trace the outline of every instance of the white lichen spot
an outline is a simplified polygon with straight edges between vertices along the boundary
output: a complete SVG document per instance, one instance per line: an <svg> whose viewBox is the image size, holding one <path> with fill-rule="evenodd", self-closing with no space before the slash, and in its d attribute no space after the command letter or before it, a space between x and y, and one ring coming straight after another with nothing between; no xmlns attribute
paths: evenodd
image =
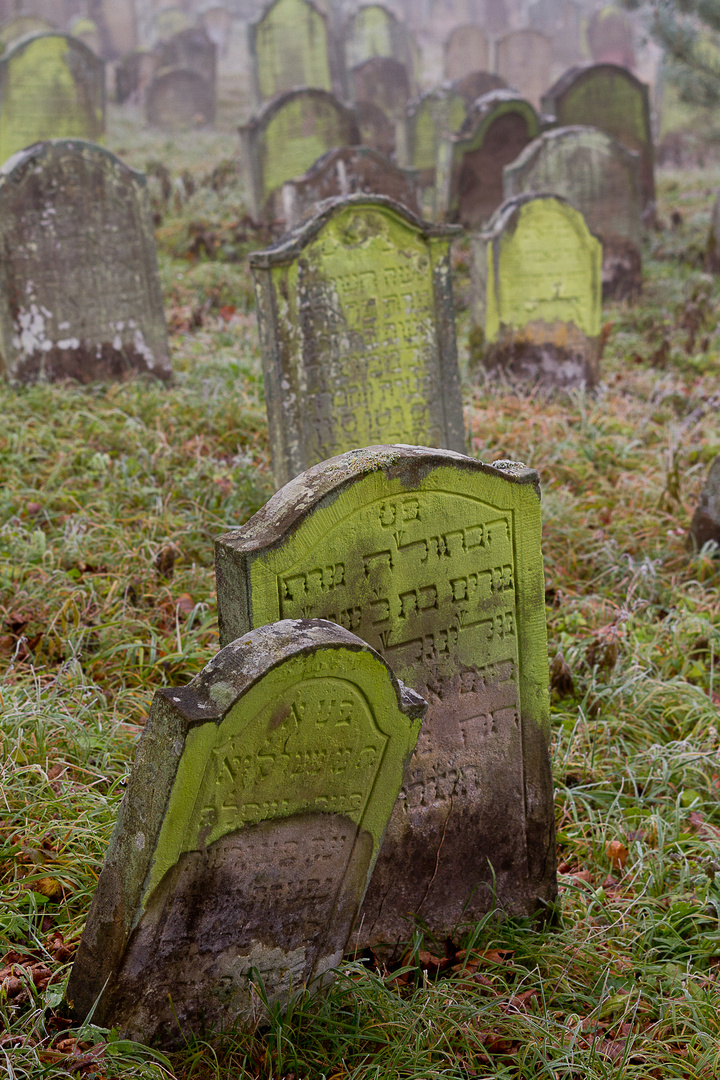
<svg viewBox="0 0 720 1080"><path fill-rule="evenodd" d="M20 350L26 355L31 355L39 351L46 351L52 347L52 342L47 338L45 319L36 304L31 304L28 310L22 310L18 312L15 323L15 334L13 338L13 346Z"/></svg>
<svg viewBox="0 0 720 1080"><path fill-rule="evenodd" d="M112 346L114 350L118 351L118 352L122 351L123 343L120 334L116 334L113 340Z"/></svg>
<svg viewBox="0 0 720 1080"><path fill-rule="evenodd" d="M57 342L57 347L64 350L67 349L75 349L79 348L80 342L77 337L70 337L72 338L62 339Z"/></svg>
<svg viewBox="0 0 720 1080"><path fill-rule="evenodd" d="M143 833L137 833L135 837L135 845L138 851L142 851L144 849L146 841Z"/></svg>
<svg viewBox="0 0 720 1080"><path fill-rule="evenodd" d="M134 335L133 343L136 352L143 357L149 369L153 369L155 365L155 359L151 349L150 349L145 341L144 336L141 330L137 329ZM130 320L128 326L134 326L134 321Z"/></svg>

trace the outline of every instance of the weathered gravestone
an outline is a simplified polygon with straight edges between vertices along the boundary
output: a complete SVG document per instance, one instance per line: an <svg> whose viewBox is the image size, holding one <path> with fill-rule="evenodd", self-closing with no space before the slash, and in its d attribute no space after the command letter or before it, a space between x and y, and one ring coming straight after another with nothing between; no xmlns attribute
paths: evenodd
<svg viewBox="0 0 720 1080"><path fill-rule="evenodd" d="M83 43L97 56L105 59L102 50L101 36L98 26L94 20L84 17L80 17L72 21L70 30L74 39Z"/></svg>
<svg viewBox="0 0 720 1080"><path fill-rule="evenodd" d="M150 33L150 40L153 44L166 40L192 25L188 16L180 7L166 7L153 15Z"/></svg>
<svg viewBox="0 0 720 1080"><path fill-rule="evenodd" d="M430 705L362 910L354 942L360 947L409 940L415 915L441 940L461 923L472 923L495 906L514 914L531 914L554 899L556 893L552 785L548 754L548 674L538 474L518 463L502 462L489 466L459 454L413 446L384 446L354 451L321 464L286 485L250 522L216 541L216 564L221 640L228 641L253 625L292 615L324 616L349 627L385 656L397 676L416 685Z"/></svg>
<svg viewBox="0 0 720 1080"><path fill-rule="evenodd" d="M42 142L13 156L0 170L0 369L17 382L71 378L86 382L96 378L120 378L138 370L164 379L171 375L151 213L146 194L144 177L98 146L73 139Z"/></svg>
<svg viewBox="0 0 720 1080"><path fill-rule="evenodd" d="M538 135L540 126L537 114L531 104L510 90L495 90L479 98L472 107L460 133L442 141L438 152L437 197L439 215L446 220L459 222L467 228L473 228L487 221L503 200L503 167L514 160L529 142Z"/></svg>
<svg viewBox="0 0 720 1080"><path fill-rule="evenodd" d="M543 98L543 111L554 117L557 126L589 125L603 131L640 156L640 171L644 213L653 216L655 203L654 158L648 88L626 69L611 63L572 68L550 88Z"/></svg>
<svg viewBox="0 0 720 1080"><path fill-rule="evenodd" d="M464 98L468 107L472 106L478 98L494 90L509 88L505 80L499 75L485 71L477 70L451 83L453 90Z"/></svg>
<svg viewBox="0 0 720 1080"><path fill-rule="evenodd" d="M253 630L223 649L188 686L156 693L70 979L66 999L76 1018L86 1019L100 999L94 1019L140 1041L172 1046L193 1031L198 1034L264 1019L265 1010L253 982L260 975L269 1005L283 1004L305 984L317 990L341 959L427 707L421 697L397 682L383 659L355 635L324 620L287 621Z"/></svg>
<svg viewBox="0 0 720 1080"><path fill-rule="evenodd" d="M317 89L300 89L285 94L269 102L257 116L240 129L242 159L248 176L250 212L255 221L274 217L272 198L287 180L303 175L316 160L331 149L359 144L360 133L353 113L329 92Z"/></svg>
<svg viewBox="0 0 720 1080"><path fill-rule="evenodd" d="M577 63L581 58L582 10L580 4L573 0L535 0L527 10L531 27L543 33L551 41L552 59L554 63L566 67Z"/></svg>
<svg viewBox="0 0 720 1080"><path fill-rule="evenodd" d="M410 102L407 113L407 163L418 171L422 188L429 193L427 211L434 219L436 215L435 196L436 171L438 150L443 139L457 133L463 126L467 113L467 106L464 97L447 85L427 92Z"/></svg>
<svg viewBox="0 0 720 1080"><path fill-rule="evenodd" d="M346 70L350 71L358 65L375 56L394 58L403 64L414 83L415 65L415 48L409 29L387 8L380 4L369 4L358 9L348 21L345 28L344 39L344 55Z"/></svg>
<svg viewBox="0 0 720 1080"><path fill-rule="evenodd" d="M378 105L371 102L362 101L353 104L353 111L360 135L360 140L362 144L376 150L388 158L396 158L398 126Z"/></svg>
<svg viewBox="0 0 720 1080"><path fill-rule="evenodd" d="M496 47L496 69L498 74L514 87L537 107L550 82L552 61L552 46L550 38L536 29L513 30L498 41Z"/></svg>
<svg viewBox="0 0 720 1080"><path fill-rule="evenodd" d="M278 94L302 87L317 88L330 91L333 87L330 47L326 16L309 0L275 0L265 11L260 19L250 26L250 49L254 90L256 103L260 104Z"/></svg>
<svg viewBox="0 0 720 1080"><path fill-rule="evenodd" d="M0 162L39 140L59 137L101 140L105 126L105 87L104 64L87 46L68 35L46 33L23 38L11 45L0 57Z"/></svg>
<svg viewBox="0 0 720 1080"><path fill-rule="evenodd" d="M200 16L200 23L204 28L207 34L216 46L218 57L225 57L229 51L231 38L233 30L233 15L226 7L216 6L204 10Z"/></svg>
<svg viewBox="0 0 720 1080"><path fill-rule="evenodd" d="M184 68L169 68L157 72L146 92L145 104L147 123L154 127L183 130L213 125L216 105L215 87L197 72Z"/></svg>
<svg viewBox="0 0 720 1080"><path fill-rule="evenodd" d="M562 197L541 194L516 196L501 205L485 231L472 237L473 317L476 324L484 327L485 349L483 360L488 370L499 370L523 381L561 387L591 387L597 382L600 356L602 247L597 239L591 234L581 214Z"/></svg>
<svg viewBox="0 0 720 1080"><path fill-rule="evenodd" d="M504 169L504 198L521 194L545 192L564 196L584 217L589 228L601 240L603 251L603 297L608 298L628 298L638 294L642 286L641 229L642 205L638 155L597 129L577 126L546 131L524 149L518 158Z"/></svg>
<svg viewBox="0 0 720 1080"><path fill-rule="evenodd" d="M142 101L156 73L156 60L154 54L147 50L137 49L121 58L115 66L116 101L120 104L127 102L138 104Z"/></svg>
<svg viewBox="0 0 720 1080"><path fill-rule="evenodd" d="M472 24L456 27L446 41L444 49L445 57L445 78L452 81L463 78L471 73L489 69L489 51L487 39L479 27Z"/></svg>
<svg viewBox="0 0 720 1080"><path fill-rule="evenodd" d="M352 448L384 441L440 446L463 451L465 442L456 348L449 251L454 230L420 221L407 209L380 196L358 195L326 202L311 220L270 249L249 256L255 285L274 474L278 486L315 463Z"/></svg>
<svg viewBox="0 0 720 1080"><path fill-rule="evenodd" d="M713 541L720 547L720 455L713 460L697 507L693 516L688 537L688 546L695 551L700 551L706 543Z"/></svg>
<svg viewBox="0 0 720 1080"><path fill-rule="evenodd" d="M196 72L211 86L216 86L216 47L202 27L191 27L183 30L157 45L154 51L158 70L170 68L181 68Z"/></svg>
<svg viewBox="0 0 720 1080"><path fill-rule="evenodd" d="M357 146L333 150L321 157L304 176L287 182L282 189L282 203L286 228L293 229L304 219L314 213L319 203L326 199L360 193L385 196L403 205L417 215L420 211L417 172L400 169L375 149L367 146Z"/></svg>
<svg viewBox="0 0 720 1080"><path fill-rule="evenodd" d="M55 31L54 25L47 20L33 15L17 15L3 22L0 26L0 51L2 51L18 39L27 35Z"/></svg>
<svg viewBox="0 0 720 1080"><path fill-rule="evenodd" d="M634 38L635 34L632 20L627 13L614 6L608 5L592 13L587 30L587 38L592 58L595 63L611 63L632 69L635 65Z"/></svg>
<svg viewBox="0 0 720 1080"><path fill-rule="evenodd" d="M404 117L410 96L410 82L408 72L404 64L390 57L375 56L370 58L352 69L350 75L352 98L354 102L369 101L382 108L385 113L396 121Z"/></svg>
<svg viewBox="0 0 720 1080"><path fill-rule="evenodd" d="M135 0L91 0L87 9L98 24L102 43L102 54L105 59L116 59L134 50L139 45Z"/></svg>

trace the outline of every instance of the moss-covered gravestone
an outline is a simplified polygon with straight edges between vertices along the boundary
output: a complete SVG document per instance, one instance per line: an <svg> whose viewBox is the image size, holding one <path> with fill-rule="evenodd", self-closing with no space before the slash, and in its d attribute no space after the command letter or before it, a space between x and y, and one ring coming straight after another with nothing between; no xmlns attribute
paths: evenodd
<svg viewBox="0 0 720 1080"><path fill-rule="evenodd" d="M552 40L540 31L532 29L512 30L496 43L496 70L510 85L515 88L535 106L539 107L542 95L547 89L550 82L552 63Z"/></svg>
<svg viewBox="0 0 720 1080"><path fill-rule="evenodd" d="M474 103L460 132L441 141L438 154L438 171L436 180L438 215L446 220L461 223L468 229L487 222L503 199L503 168L517 157L527 144L539 134L539 118L533 106L513 91L498 89L485 94Z"/></svg>
<svg viewBox="0 0 720 1080"><path fill-rule="evenodd" d="M504 194L506 199L519 194L545 192L564 196L584 217L589 228L601 241L603 249L603 297L608 298L627 298L637 295L642 285L641 235L642 221L642 204L638 155L596 128L576 126L546 131L526 147L519 157L504 169Z"/></svg>
<svg viewBox="0 0 720 1080"><path fill-rule="evenodd" d="M404 64L413 82L415 69L415 48L412 36L407 26L382 4L369 4L360 7L347 22L344 33L344 59L347 72L374 56L391 57Z"/></svg>
<svg viewBox="0 0 720 1080"><path fill-rule="evenodd" d="M46 33L21 38L0 55L0 163L15 153L41 140L57 138L81 138L97 141L102 138L105 125L105 87L104 64L87 46L68 35Z"/></svg>
<svg viewBox="0 0 720 1080"><path fill-rule="evenodd" d="M0 53L16 40L27 35L55 31L55 26L46 19L33 15L16 15L6 20L0 24Z"/></svg>
<svg viewBox="0 0 720 1080"><path fill-rule="evenodd" d="M360 133L353 113L328 91L316 89L298 89L273 99L261 110L260 114L240 129L242 163L247 177L250 211L254 220L272 219L275 215L272 199L286 181L304 174L318 158L334 148L355 145L360 142Z"/></svg>
<svg viewBox="0 0 720 1080"><path fill-rule="evenodd" d="M159 42L154 51L158 70L174 67L186 69L198 73L210 85L214 87L216 83L216 47L202 27L196 26L182 30L165 41Z"/></svg>
<svg viewBox="0 0 720 1080"><path fill-rule="evenodd" d="M553 796L548 751L549 698L538 474L518 463L502 462L489 466L462 455L420 447L390 446L354 451L318 465L287 485L245 526L217 539L216 565L221 641L229 641L250 627L283 617L326 617L349 628L383 654L396 674L429 700L429 709L364 903L355 939L360 947L409 939L415 916L442 939L462 923L472 923L493 907L517 914L531 914L556 897Z"/></svg>
<svg viewBox="0 0 720 1080"><path fill-rule="evenodd" d="M445 42L444 51L444 58L445 78L452 81L463 78L471 73L482 70L487 70L489 66L489 50L487 38L478 25L471 24L455 27Z"/></svg>
<svg viewBox="0 0 720 1080"><path fill-rule="evenodd" d="M175 130L188 130L212 125L215 117L216 101L215 86L197 72L179 66L158 71L147 89L145 101L146 118L149 126Z"/></svg>
<svg viewBox="0 0 720 1080"><path fill-rule="evenodd" d="M11 158L0 171L0 369L17 382L71 378L86 382L96 378L121 378L138 370L165 379L171 374L152 219L143 176L100 147L77 140L58 140L37 144Z"/></svg>
<svg viewBox="0 0 720 1080"><path fill-rule="evenodd" d="M640 173L644 212L652 216L655 201L654 156L648 87L642 83L628 70L614 64L605 63L569 69L544 95L542 103L543 111L554 117L558 126L586 125L598 128L640 156Z"/></svg>
<svg viewBox="0 0 720 1080"><path fill-rule="evenodd" d="M326 621L284 621L250 632L221 651L187 687L157 692L144 732L68 986L66 1000L76 1019L86 1019L99 998L94 1020L139 1041L171 1045L185 1036L258 1021L265 1013L258 989L261 980L269 1004L284 1003L304 985L316 989L340 960L371 873L426 707L424 700L397 682L383 659L356 636Z"/></svg>
<svg viewBox="0 0 720 1080"><path fill-rule="evenodd" d="M467 107L464 97L448 85L424 93L410 103L407 118L407 134L408 162L411 167L418 170L422 187L432 192L430 212L435 216L436 211L434 193L438 149L443 138L449 138L461 129L466 119Z"/></svg>
<svg viewBox="0 0 720 1080"><path fill-rule="evenodd" d="M286 227L291 230L315 212L318 204L326 199L357 194L383 195L403 205L416 214L420 212L417 172L400 169L378 151L368 146L357 146L333 150L321 158L301 177L287 182L282 189L283 216Z"/></svg>
<svg viewBox="0 0 720 1080"><path fill-rule="evenodd" d="M484 329L485 348L484 361L489 370L499 369L524 381L562 387L591 387L597 382L600 353L602 254L601 243L591 234L581 213L558 195L519 195L505 202L494 215L486 231L472 237L473 320Z"/></svg>
<svg viewBox="0 0 720 1080"><path fill-rule="evenodd" d="M298 87L320 88L329 91L333 88L331 56L326 16L309 0L276 0L265 9L259 20L250 26L250 50L254 91L257 104Z"/></svg>
<svg viewBox="0 0 720 1080"><path fill-rule="evenodd" d="M357 195L325 202L313 218L268 250L249 256L255 284L274 475L278 486L315 463L347 450L384 441L440 446L463 451L465 443L454 324L449 249L454 230L420 221L407 209L381 196Z"/></svg>

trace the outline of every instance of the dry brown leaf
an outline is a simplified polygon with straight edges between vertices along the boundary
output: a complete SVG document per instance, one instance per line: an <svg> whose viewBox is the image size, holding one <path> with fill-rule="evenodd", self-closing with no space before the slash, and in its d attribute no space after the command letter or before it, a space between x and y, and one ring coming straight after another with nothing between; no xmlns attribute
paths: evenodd
<svg viewBox="0 0 720 1080"><path fill-rule="evenodd" d="M606 854L611 863L613 870L623 870L629 858L629 851L622 842L618 840L613 840L608 843L606 847Z"/></svg>

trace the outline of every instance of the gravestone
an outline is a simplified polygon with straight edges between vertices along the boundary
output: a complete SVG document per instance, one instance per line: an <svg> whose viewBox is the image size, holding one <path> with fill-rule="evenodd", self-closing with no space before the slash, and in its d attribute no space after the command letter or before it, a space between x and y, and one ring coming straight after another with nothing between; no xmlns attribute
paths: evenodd
<svg viewBox="0 0 720 1080"><path fill-rule="evenodd" d="M329 92L318 89L299 89L280 96L267 103L258 116L240 129L241 157L247 171L250 214L256 222L272 217L274 212L271 199L286 181L303 175L316 160L331 149L358 144L361 136L353 113Z"/></svg>
<svg viewBox="0 0 720 1080"><path fill-rule="evenodd" d="M603 249L603 298L628 298L638 295L642 285L641 234L642 203L638 155L595 128L583 127L566 127L546 131L524 149L518 158L504 169L504 197L509 198L519 194L544 192L564 196L584 217L589 228L601 241Z"/></svg>
<svg viewBox="0 0 720 1080"><path fill-rule="evenodd" d="M627 13L613 6L606 6L592 13L587 30L587 38L592 59L596 64L605 63L615 64L631 69L635 67L634 30L633 23Z"/></svg>
<svg viewBox="0 0 720 1080"><path fill-rule="evenodd" d="M74 39L81 42L89 48L95 55L104 59L99 28L94 20L85 17L81 17L72 21L70 30Z"/></svg>
<svg viewBox="0 0 720 1080"><path fill-rule="evenodd" d="M496 69L498 74L514 87L536 107L540 105L541 99L550 84L552 65L552 49L551 40L544 34L534 29L513 30L498 41L496 47Z"/></svg>
<svg viewBox="0 0 720 1080"><path fill-rule="evenodd" d="M581 214L562 197L541 194L516 196L501 205L485 231L472 237L473 321L484 329L485 350L483 360L488 370L505 373L522 381L549 386L590 388L597 382L599 369L601 317L601 244L590 232Z"/></svg>
<svg viewBox="0 0 720 1080"><path fill-rule="evenodd" d="M715 198L713 205L710 230L709 232L705 255L705 268L707 272L715 274L720 273L720 193L718 193Z"/></svg>
<svg viewBox="0 0 720 1080"><path fill-rule="evenodd" d="M229 50L233 26L233 15L226 7L217 6L204 10L200 16L200 22L209 37L216 47L218 57L225 57Z"/></svg>
<svg viewBox="0 0 720 1080"><path fill-rule="evenodd" d="M183 30L157 45L154 51L157 69L180 68L196 72L213 88L216 83L216 48L202 27L191 27Z"/></svg>
<svg viewBox="0 0 720 1080"><path fill-rule="evenodd" d="M0 53L16 40L27 35L54 31L55 27L48 20L32 15L17 15L3 22L0 26Z"/></svg>
<svg viewBox="0 0 720 1080"><path fill-rule="evenodd" d="M282 201L286 228L293 229L316 209L318 203L326 199L360 193L385 196L401 204L417 215L420 211L417 172L400 169L375 149L367 146L357 146L333 150L321 157L304 176L287 182L282 189Z"/></svg>
<svg viewBox="0 0 720 1080"><path fill-rule="evenodd" d="M548 670L545 625L538 474L518 463L483 464L463 455L415 446L385 446L353 451L316 466L287 485L246 525L219 538L215 548L221 641L231 640L254 625L285 616L326 617L347 626L384 655L398 677L415 683L430 705L362 910L354 942L360 948L410 939L415 915L442 941L462 923L473 924L490 909L528 915L555 899L553 785L548 758Z"/></svg>
<svg viewBox="0 0 720 1080"><path fill-rule="evenodd" d="M167 7L155 13L152 19L152 25L150 35L150 39L153 44L167 40L192 25L188 16L180 7Z"/></svg>
<svg viewBox="0 0 720 1080"><path fill-rule="evenodd" d="M143 177L104 149L83 141L58 140L39 143L13 156L0 170L0 368L16 382L73 378L85 383L97 378L121 378L138 370L165 379L171 375L152 220Z"/></svg>
<svg viewBox="0 0 720 1080"><path fill-rule="evenodd" d="M398 125L377 105L366 101L359 101L353 107L353 112L358 126L361 144L376 150L387 158L395 158L397 146Z"/></svg>
<svg viewBox="0 0 720 1080"><path fill-rule="evenodd" d="M485 71L476 71L454 81L451 85L453 90L463 97L468 107L472 106L478 98L494 90L503 89L509 89L508 85L502 77L496 74Z"/></svg>
<svg viewBox="0 0 720 1080"><path fill-rule="evenodd" d="M213 125L216 105L214 84L209 83L198 73L185 68L169 68L157 72L147 90L145 104L147 121L150 126L168 129L185 130Z"/></svg>
<svg viewBox="0 0 720 1080"><path fill-rule="evenodd" d="M540 125L538 116L531 104L512 91L495 90L479 98L472 107L460 133L442 140L438 152L437 199L439 216L449 221L459 222L467 228L474 228L487 221L503 200L503 167L513 161L530 141L537 137Z"/></svg>
<svg viewBox="0 0 720 1080"><path fill-rule="evenodd" d="M156 692L69 982L66 999L76 1019L87 1019L99 998L94 1022L118 1028L125 1038L163 1045L181 1045L185 1037L267 1019L256 982L260 975L269 1006L287 1003L293 991L329 982L345 948L427 707L423 699L397 682L383 658L353 634L324 620L285 621L251 631L222 650L187 687Z"/></svg>
<svg viewBox="0 0 720 1080"><path fill-rule="evenodd" d="M375 56L394 58L404 65L414 84L415 72L415 47L409 30L389 9L380 4L369 4L358 9L347 22L344 34L344 58L346 70L350 70Z"/></svg>
<svg viewBox="0 0 720 1080"><path fill-rule="evenodd" d="M583 18L580 4L573 0L535 0L528 9L529 21L532 28L541 32L550 39L553 63L566 68L582 59L581 39L583 26Z"/></svg>
<svg viewBox="0 0 720 1080"><path fill-rule="evenodd" d="M121 58L115 66L116 99L119 104L130 102L134 104L141 103L156 73L156 62L154 54L147 50L137 49Z"/></svg>
<svg viewBox="0 0 720 1080"><path fill-rule="evenodd" d="M317 88L330 91L333 87L330 47L326 17L315 4L307 0L276 0L265 11L259 20L251 25L249 42L255 100L258 105L276 95L301 87Z"/></svg>
<svg viewBox="0 0 720 1080"><path fill-rule="evenodd" d="M394 58L377 56L370 58L351 70L350 77L353 102L369 101L382 108L385 113L396 121L404 117L410 96L410 81L406 67Z"/></svg>
<svg viewBox="0 0 720 1080"><path fill-rule="evenodd" d="M105 85L104 64L87 46L68 35L46 33L19 39L0 56L0 162L4 162L13 154L40 140L56 138L84 138L94 141L102 140L105 127Z"/></svg>
<svg viewBox="0 0 720 1080"><path fill-rule="evenodd" d="M407 209L380 196L356 195L323 203L313 218L267 251L249 256L255 286L274 475L278 487L316 462L353 448L383 440L464 449L465 443L455 336L449 249L454 230L420 221Z"/></svg>
<svg viewBox="0 0 720 1080"><path fill-rule="evenodd" d="M650 218L654 215L655 195L654 170L654 156L648 88L626 69L611 63L572 68L554 84L543 98L543 111L554 118L556 126L588 125L597 128L640 155L640 171L644 213Z"/></svg>
<svg viewBox="0 0 720 1080"><path fill-rule="evenodd" d="M471 24L456 27L447 39L444 47L445 59L444 66L446 79L452 81L460 79L475 72L488 69L489 65L489 50L487 40L480 27Z"/></svg>
<svg viewBox="0 0 720 1080"><path fill-rule="evenodd" d="M435 197L436 169L439 145L445 139L461 130L467 114L467 106L464 97L446 85L421 95L409 104L407 116L407 161L412 168L418 170L421 186L428 194L427 212L434 218L436 214Z"/></svg>
<svg viewBox="0 0 720 1080"><path fill-rule="evenodd" d="M720 455L713 461L696 509L692 519L688 539L688 546L695 551L701 551L705 544L713 541L720 546Z"/></svg>
<svg viewBox="0 0 720 1080"><path fill-rule="evenodd" d="M138 47L139 42L135 0L92 0L88 7L99 28L103 47L102 55L106 59L115 60L131 52Z"/></svg>

